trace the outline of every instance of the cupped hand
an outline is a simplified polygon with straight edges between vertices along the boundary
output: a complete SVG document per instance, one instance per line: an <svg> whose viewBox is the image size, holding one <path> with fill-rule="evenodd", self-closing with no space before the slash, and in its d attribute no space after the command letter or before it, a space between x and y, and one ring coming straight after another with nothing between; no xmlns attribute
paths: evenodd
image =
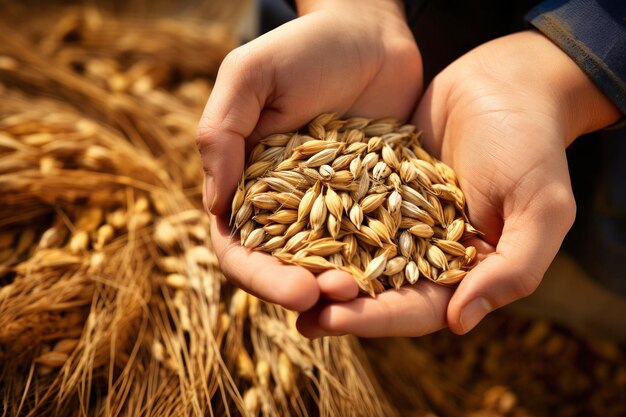
<svg viewBox="0 0 626 417"><path fill-rule="evenodd" d="M352 333L362 336L417 336L449 326L453 332L461 334L470 330L489 312L532 293L539 284L575 218L575 202L572 194L565 151L566 146L581 134L607 126L619 118L618 111L568 56L541 34L529 31L504 37L480 46L457 60L437 76L424 95L413 120L424 132L425 147L455 169L466 198L471 223L485 234L481 241L475 242L483 259L464 279L456 289L437 287L421 278L416 285L378 295L376 299L360 298L344 303L332 303L315 309L300 316L298 326L302 333L310 337L332 334Z"/></svg>
<svg viewBox="0 0 626 417"><path fill-rule="evenodd" d="M283 265L268 255L243 249L228 227L226 216L238 181L243 171L245 155L258 139L273 133L293 131L323 112L335 112L339 115L378 116L382 115L405 119L410 116L421 90L422 72L419 51L405 22L401 2L396 0L367 0L355 8L353 2L342 0L329 0L302 5L301 10L306 14L238 48L228 55L221 66L212 92L198 127L197 141L206 175L204 195L205 206L213 215L211 237L223 271L235 284L262 298L294 310L306 310L317 302L321 292L335 299L354 298L356 290L347 274L334 271L323 274L318 278L303 268Z"/></svg>

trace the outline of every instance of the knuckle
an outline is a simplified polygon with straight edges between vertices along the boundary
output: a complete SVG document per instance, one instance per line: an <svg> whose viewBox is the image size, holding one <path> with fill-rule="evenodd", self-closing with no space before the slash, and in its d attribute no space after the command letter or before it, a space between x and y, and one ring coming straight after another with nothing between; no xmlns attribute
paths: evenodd
<svg viewBox="0 0 626 417"><path fill-rule="evenodd" d="M556 211L561 211L574 204L574 199L571 190L567 188L560 184L548 188L549 195L552 197L550 199L552 203L551 208Z"/></svg>
<svg viewBox="0 0 626 417"><path fill-rule="evenodd" d="M564 222L568 230L572 226L575 220L577 207L576 206L576 202L572 193L571 190L565 190L559 197L560 212L562 213Z"/></svg>
<svg viewBox="0 0 626 417"><path fill-rule="evenodd" d="M227 54L223 60L221 66L223 68L226 70L230 70L234 68L238 67L243 63L245 63L248 58L251 57L251 53L249 49L244 45L234 49Z"/></svg>
<svg viewBox="0 0 626 417"><path fill-rule="evenodd" d="M395 46L394 51L397 58L403 60L401 61L405 63L404 67L405 67L414 74L421 69L422 64L422 60L420 52L417 46L414 42L404 42Z"/></svg>
<svg viewBox="0 0 626 417"><path fill-rule="evenodd" d="M261 68L264 59L262 55L257 52L250 44L246 44L235 49L228 53L222 62L220 68L220 72L227 73L234 80L244 85L254 82L260 73L259 69Z"/></svg>
<svg viewBox="0 0 626 417"><path fill-rule="evenodd" d="M538 287L544 275L530 268L516 267L512 273L512 277L514 284L513 290L515 298L524 298L530 296Z"/></svg>
<svg viewBox="0 0 626 417"><path fill-rule="evenodd" d="M545 209L547 213L552 213L551 219L552 217L555 221L555 225L560 225L563 229L563 236L572 226L576 217L576 202L571 188L560 184L552 187L548 187L544 190L545 196L544 200L546 205Z"/></svg>
<svg viewBox="0 0 626 417"><path fill-rule="evenodd" d="M207 124L200 123L196 131L196 144L201 154L211 151L215 146L220 134L219 130Z"/></svg>
<svg viewBox="0 0 626 417"><path fill-rule="evenodd" d="M275 300L285 308L297 311L304 311L310 309L317 301L319 297L319 293L316 282L313 280L309 280L302 276L297 277L293 275L290 279L284 280L280 285L276 285L277 292L276 294L277 300Z"/></svg>
<svg viewBox="0 0 626 417"><path fill-rule="evenodd" d="M217 129L205 124L201 123L196 130L196 143L202 153L204 147L210 147L212 143L213 139L217 134Z"/></svg>

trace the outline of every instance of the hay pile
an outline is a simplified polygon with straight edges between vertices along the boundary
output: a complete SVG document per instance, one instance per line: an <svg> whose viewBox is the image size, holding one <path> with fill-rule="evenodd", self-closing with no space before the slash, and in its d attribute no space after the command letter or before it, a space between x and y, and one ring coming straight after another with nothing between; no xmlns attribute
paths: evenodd
<svg viewBox="0 0 626 417"><path fill-rule="evenodd" d="M219 62L235 43L226 28L218 24L201 26L170 20L137 21L112 18L91 7L53 12L60 20L36 16L25 21L17 9L0 26L0 398L1 415L86 415L101 416L306 415L377 416L393 414L368 378L358 345L350 337L307 341L293 327L294 314L262 302L225 284L209 242L207 219L201 207L199 160L193 139L199 114L208 96Z"/></svg>

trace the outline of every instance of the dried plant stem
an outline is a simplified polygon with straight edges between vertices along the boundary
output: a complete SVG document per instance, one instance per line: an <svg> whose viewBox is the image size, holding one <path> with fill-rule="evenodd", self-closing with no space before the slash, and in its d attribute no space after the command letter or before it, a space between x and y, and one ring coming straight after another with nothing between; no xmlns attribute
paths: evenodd
<svg viewBox="0 0 626 417"><path fill-rule="evenodd" d="M138 21L104 15L97 9L81 7L56 11L51 19L31 14L29 10L0 17L0 289L0 408L5 415L105 416L301 416L312 415L387 416L384 397L372 389L352 338L308 341L293 329L293 314L232 288L224 279L209 241L209 221L202 208L199 183L202 173L193 138L197 120L211 88L220 61L235 44L224 27L214 24L200 28L182 20ZM285 175L273 183L285 190L270 197L285 211L277 218L286 222L296 217L300 196L291 196L293 176ZM270 226L261 236L287 232ZM335 352L328 361L326 350ZM271 151L262 158L276 157Z"/></svg>

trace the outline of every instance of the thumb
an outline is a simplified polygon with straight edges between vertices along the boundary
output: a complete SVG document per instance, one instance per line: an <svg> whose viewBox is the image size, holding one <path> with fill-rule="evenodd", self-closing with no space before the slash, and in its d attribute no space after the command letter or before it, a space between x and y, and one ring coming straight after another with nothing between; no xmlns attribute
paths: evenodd
<svg viewBox="0 0 626 417"><path fill-rule="evenodd" d="M487 314L497 308L529 295L536 289L549 265L556 255L565 235L573 223L575 215L575 204L570 187L559 184L551 184L535 195L527 206L505 217L503 229L495 251L489 255L471 271L461 282L450 301L447 314L449 326L454 333L461 334L468 332Z"/></svg>
<svg viewBox="0 0 626 417"><path fill-rule="evenodd" d="M264 76L262 68L255 56L247 51L244 47L240 47L229 54L224 60L219 70L214 87L199 123L196 140L205 174L204 199L206 209L216 215L223 214L229 210L229 202L243 171L245 154L245 139L251 135L255 128L270 90L269 77Z"/></svg>
<svg viewBox="0 0 626 417"><path fill-rule="evenodd" d="M424 148L432 155L441 159L441 148L444 135L447 114L446 109L446 104L449 88L440 75L435 77L426 90L419 102L416 110L412 118L412 122L417 128L423 132L422 139Z"/></svg>

